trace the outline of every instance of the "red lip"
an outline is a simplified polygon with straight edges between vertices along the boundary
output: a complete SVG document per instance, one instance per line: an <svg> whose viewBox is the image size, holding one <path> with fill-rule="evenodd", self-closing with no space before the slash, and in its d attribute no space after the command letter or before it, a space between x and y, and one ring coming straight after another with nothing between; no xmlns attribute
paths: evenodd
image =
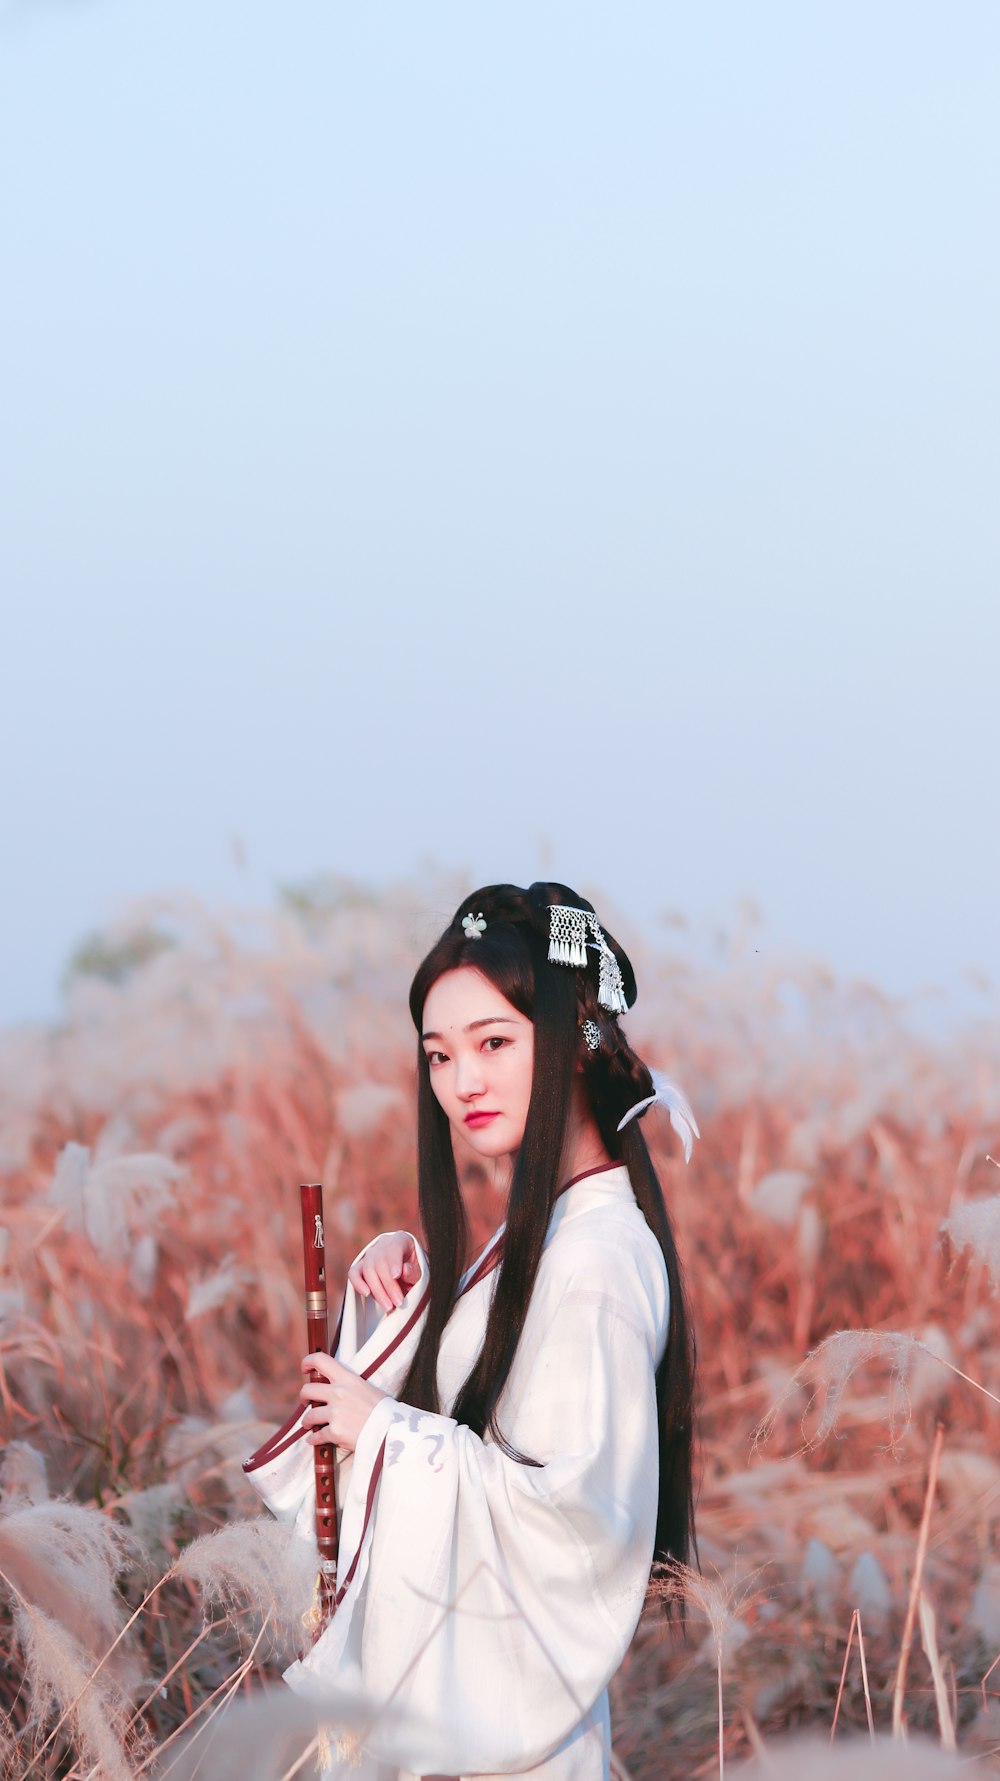
<svg viewBox="0 0 1000 1781"><path fill-rule="evenodd" d="M499 1116L499 1111L493 1111L489 1112L483 1111L474 1111L466 1115L464 1122L467 1126L476 1127L486 1124L494 1118Z"/></svg>

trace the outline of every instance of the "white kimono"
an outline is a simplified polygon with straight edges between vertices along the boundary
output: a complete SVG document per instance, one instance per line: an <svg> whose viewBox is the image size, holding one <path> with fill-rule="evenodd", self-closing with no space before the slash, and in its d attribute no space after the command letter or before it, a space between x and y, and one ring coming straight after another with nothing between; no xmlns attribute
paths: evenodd
<svg viewBox="0 0 1000 1781"><path fill-rule="evenodd" d="M499 1425L511 1446L541 1464L525 1466L445 1414L416 1410L388 1395L371 1410L353 1457L339 1456L339 1606L321 1638L284 1675L293 1690L320 1700L327 1686L361 1696L370 1708L360 1761L324 1771L370 1781L529 1774L541 1781L607 1781L610 1742L607 1685L625 1655L639 1618L652 1562L658 1491L658 1441L654 1375L666 1343L670 1295L662 1253L634 1199L626 1168L616 1166L585 1176L565 1191L554 1206L515 1362L499 1405ZM390 1314L349 1288L337 1357L360 1373L402 1330L407 1334L370 1379L389 1394L399 1388L414 1352L423 1319L412 1317L426 1286L427 1259L420 1253L421 1279ZM314 1449L300 1438L263 1463L255 1456L248 1474L273 1512L314 1543ZM451 1407L481 1348L495 1275L488 1274L458 1298L439 1347L439 1401Z"/></svg>

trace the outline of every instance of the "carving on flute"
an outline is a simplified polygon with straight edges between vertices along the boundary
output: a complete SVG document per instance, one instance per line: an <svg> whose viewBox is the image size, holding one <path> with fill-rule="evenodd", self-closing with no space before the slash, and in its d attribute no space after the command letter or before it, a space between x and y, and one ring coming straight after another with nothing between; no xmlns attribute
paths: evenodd
<svg viewBox="0 0 1000 1781"><path fill-rule="evenodd" d="M313 1242L313 1248L321 1250L325 1249L325 1241L322 1216L320 1213L315 1213L315 1226Z"/></svg>

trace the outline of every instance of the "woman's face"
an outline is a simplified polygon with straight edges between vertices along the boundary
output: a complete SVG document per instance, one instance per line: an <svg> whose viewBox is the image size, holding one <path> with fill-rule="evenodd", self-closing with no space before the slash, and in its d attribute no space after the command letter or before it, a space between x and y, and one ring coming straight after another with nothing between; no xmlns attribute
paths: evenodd
<svg viewBox="0 0 1000 1781"><path fill-rule="evenodd" d="M443 974L430 989L424 1004L422 1042L428 1060L430 1084L454 1131L481 1157L496 1158L516 1152L522 1143L531 1092L533 1064L533 1027L531 1021L512 1006L488 980L472 967L462 967Z"/></svg>

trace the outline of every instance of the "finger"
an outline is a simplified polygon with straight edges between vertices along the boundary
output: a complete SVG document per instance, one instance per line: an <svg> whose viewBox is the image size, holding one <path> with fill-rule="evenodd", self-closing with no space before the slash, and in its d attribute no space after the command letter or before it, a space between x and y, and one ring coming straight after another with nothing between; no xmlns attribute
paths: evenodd
<svg viewBox="0 0 1000 1781"><path fill-rule="evenodd" d="M401 1278L408 1285L414 1285L420 1278L420 1266L415 1251L410 1250L407 1254L402 1265Z"/></svg>
<svg viewBox="0 0 1000 1781"><path fill-rule="evenodd" d="M362 1274L360 1264L355 1263L348 1272L348 1281L361 1296L370 1296L370 1289Z"/></svg>
<svg viewBox="0 0 1000 1781"><path fill-rule="evenodd" d="M403 1294L389 1265L388 1260L384 1260L378 1267L378 1274L384 1289L389 1296L390 1308L401 1305L403 1301Z"/></svg>
<svg viewBox="0 0 1000 1781"><path fill-rule="evenodd" d="M333 1395L333 1388L329 1386L323 1386L314 1382L308 1382L301 1387L299 1395L300 1401L309 1405L329 1405Z"/></svg>
<svg viewBox="0 0 1000 1781"><path fill-rule="evenodd" d="M320 1352L306 1356L302 1363L303 1368L323 1371L323 1382L327 1385L334 1385L357 1376L353 1371L330 1354Z"/></svg>
<svg viewBox="0 0 1000 1781"><path fill-rule="evenodd" d="M383 1309L389 1309L385 1302L385 1291L379 1278L376 1260L366 1256L359 1265L367 1291Z"/></svg>
<svg viewBox="0 0 1000 1781"><path fill-rule="evenodd" d="M311 1427L318 1422L328 1418L332 1410L328 1403L315 1403L307 1402L302 1406L301 1417L302 1426Z"/></svg>
<svg viewBox="0 0 1000 1781"><path fill-rule="evenodd" d="M335 1370L340 1364L330 1354L323 1352L315 1352L305 1356L300 1363L301 1370L305 1372L317 1372L328 1382L332 1382L335 1375Z"/></svg>
<svg viewBox="0 0 1000 1781"><path fill-rule="evenodd" d="M389 1312L393 1307L393 1301L387 1285L383 1279L380 1266L376 1263L368 1263L365 1277L371 1290L372 1295L383 1309Z"/></svg>

